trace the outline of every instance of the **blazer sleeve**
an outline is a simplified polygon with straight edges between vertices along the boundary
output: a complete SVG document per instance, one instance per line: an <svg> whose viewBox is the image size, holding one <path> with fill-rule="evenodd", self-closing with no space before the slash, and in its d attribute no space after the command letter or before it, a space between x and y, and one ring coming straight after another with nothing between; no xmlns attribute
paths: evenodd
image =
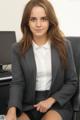
<svg viewBox="0 0 80 120"><path fill-rule="evenodd" d="M21 111L22 109L22 101L23 95L24 85L24 81L23 72L21 66L20 60L20 56L17 43L16 45L14 44L12 48L12 80L10 86L10 91L9 100L8 107L12 107L13 106L17 108L17 110Z"/></svg>
<svg viewBox="0 0 80 120"><path fill-rule="evenodd" d="M70 43L67 39L66 42L67 54L67 58L68 64L67 68L64 72L64 84L62 88L51 96L56 99L57 102L62 106L70 100L76 91L76 90L78 86L78 80L75 66L73 56L72 48Z"/></svg>

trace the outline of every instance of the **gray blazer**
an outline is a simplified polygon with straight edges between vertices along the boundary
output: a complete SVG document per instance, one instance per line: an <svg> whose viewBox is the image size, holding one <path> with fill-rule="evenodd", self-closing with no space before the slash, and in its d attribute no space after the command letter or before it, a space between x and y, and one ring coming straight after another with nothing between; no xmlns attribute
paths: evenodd
<svg viewBox="0 0 80 120"><path fill-rule="evenodd" d="M32 46L31 46L23 58L20 54L19 47L18 43L17 43L13 45L12 52L12 70L13 80L11 81L10 90L9 106L9 107L14 106L16 106L17 109L21 111L26 111L32 108L34 104L35 97L35 93L36 77L36 65L34 57L33 49ZM52 82L49 94L49 96L51 96L56 99L57 103L56 103L58 108L60 109L60 107L64 109L70 109L71 105L70 104L70 100L74 94L76 90L77 86L77 76L74 63L72 50L70 42L67 40L65 40L66 50L67 48L67 52L68 58L67 56L68 66L66 70L64 70L61 64L60 58L58 53L54 46L51 46L51 53L52 71Z"/></svg>

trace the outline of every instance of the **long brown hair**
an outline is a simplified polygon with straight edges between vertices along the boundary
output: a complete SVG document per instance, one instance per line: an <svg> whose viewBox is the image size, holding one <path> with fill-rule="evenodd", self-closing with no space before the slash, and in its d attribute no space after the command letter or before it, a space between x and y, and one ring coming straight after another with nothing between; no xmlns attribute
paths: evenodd
<svg viewBox="0 0 80 120"><path fill-rule="evenodd" d="M60 56L60 58L63 64L66 65L66 60L67 62L66 55L66 50L64 42L64 38L62 34L61 33L60 29L59 28L58 22L54 9L48 0L38 0L40 1L36 0L30 0L25 7L22 18L21 25L21 29L23 36L20 42L20 50L22 55L25 55L26 51L28 50L32 43L33 35L32 37L32 32L30 30L29 25L28 25L31 12L32 8L35 6L39 6L44 8L47 18L48 16L49 24L49 28L47 33L48 35L48 37L51 41L54 46L57 50Z"/></svg>

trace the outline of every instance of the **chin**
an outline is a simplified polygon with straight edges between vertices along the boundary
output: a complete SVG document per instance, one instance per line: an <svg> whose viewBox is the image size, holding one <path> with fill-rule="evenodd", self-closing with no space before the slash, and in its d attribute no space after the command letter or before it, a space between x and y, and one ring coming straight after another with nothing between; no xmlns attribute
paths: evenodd
<svg viewBox="0 0 80 120"><path fill-rule="evenodd" d="M35 33L37 34L33 34L38 37L39 36L44 36L46 34L44 33Z"/></svg>
<svg viewBox="0 0 80 120"><path fill-rule="evenodd" d="M43 37L45 35L35 35L35 37Z"/></svg>

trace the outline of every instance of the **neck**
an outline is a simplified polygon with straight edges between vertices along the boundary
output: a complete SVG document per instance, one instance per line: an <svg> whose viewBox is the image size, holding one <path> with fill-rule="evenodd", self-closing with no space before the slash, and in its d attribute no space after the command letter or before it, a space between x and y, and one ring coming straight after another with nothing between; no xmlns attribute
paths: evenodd
<svg viewBox="0 0 80 120"><path fill-rule="evenodd" d="M34 40L33 40L36 44L40 46L46 43L48 40L47 38L34 38Z"/></svg>

